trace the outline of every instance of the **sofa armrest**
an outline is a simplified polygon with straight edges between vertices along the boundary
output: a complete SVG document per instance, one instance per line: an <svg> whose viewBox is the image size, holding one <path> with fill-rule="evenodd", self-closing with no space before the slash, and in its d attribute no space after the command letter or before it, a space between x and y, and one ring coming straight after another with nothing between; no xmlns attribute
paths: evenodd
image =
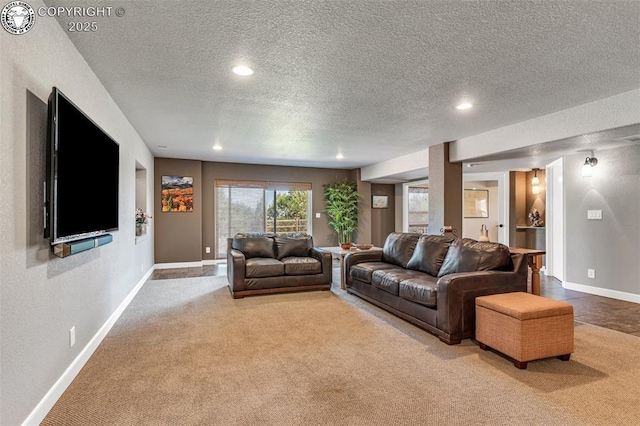
<svg viewBox="0 0 640 426"><path fill-rule="evenodd" d="M322 270L323 278L323 282L330 284L332 281L332 258L331 253L313 246L310 250L310 256L320 261Z"/></svg>
<svg viewBox="0 0 640 426"><path fill-rule="evenodd" d="M452 335L465 332L475 334L475 297L510 292L527 291L527 280L526 276L513 271L476 271L474 272L456 273L443 276L437 282L437 327L442 330Z"/></svg>
<svg viewBox="0 0 640 426"><path fill-rule="evenodd" d="M232 292L245 290L245 282L246 260L244 255L240 250L230 249L227 252L227 278Z"/></svg>
<svg viewBox="0 0 640 426"><path fill-rule="evenodd" d="M368 262L382 262L382 250L367 250L365 251L351 252L346 254L344 259L343 272L346 275L345 280L348 287L351 283L350 269L359 263Z"/></svg>

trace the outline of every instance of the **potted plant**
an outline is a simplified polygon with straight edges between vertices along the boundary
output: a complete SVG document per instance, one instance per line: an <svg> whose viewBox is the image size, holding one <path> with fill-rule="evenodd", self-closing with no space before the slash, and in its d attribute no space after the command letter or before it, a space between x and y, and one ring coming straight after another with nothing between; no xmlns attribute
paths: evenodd
<svg viewBox="0 0 640 426"><path fill-rule="evenodd" d="M360 194L357 191L357 184L345 179L341 181L323 186L326 203L326 212L330 219L329 223L337 233L339 244L345 249L349 248L353 241L353 232L358 229L358 221Z"/></svg>

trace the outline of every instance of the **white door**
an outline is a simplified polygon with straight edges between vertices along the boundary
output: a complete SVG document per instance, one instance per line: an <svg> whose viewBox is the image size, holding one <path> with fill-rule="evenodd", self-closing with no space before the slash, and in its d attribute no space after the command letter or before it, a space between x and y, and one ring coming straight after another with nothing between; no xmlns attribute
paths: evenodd
<svg viewBox="0 0 640 426"><path fill-rule="evenodd" d="M546 166L546 215L547 219L546 230L546 267L545 274L549 276L553 276L560 281L564 281L564 198L563 169L564 157L554 161Z"/></svg>

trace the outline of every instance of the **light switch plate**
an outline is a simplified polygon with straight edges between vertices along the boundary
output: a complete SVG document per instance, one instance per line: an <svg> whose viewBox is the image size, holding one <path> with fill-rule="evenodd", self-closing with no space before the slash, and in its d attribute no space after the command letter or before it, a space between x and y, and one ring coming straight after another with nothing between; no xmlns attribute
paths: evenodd
<svg viewBox="0 0 640 426"><path fill-rule="evenodd" d="M587 218L590 220L601 220L602 218L602 210L588 210L587 214Z"/></svg>

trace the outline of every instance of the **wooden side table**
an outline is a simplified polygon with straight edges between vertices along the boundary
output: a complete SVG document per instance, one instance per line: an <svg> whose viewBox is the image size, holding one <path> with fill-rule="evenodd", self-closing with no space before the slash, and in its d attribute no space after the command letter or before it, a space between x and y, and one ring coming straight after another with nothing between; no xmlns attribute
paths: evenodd
<svg viewBox="0 0 640 426"><path fill-rule="evenodd" d="M526 255L528 260L528 264L532 271L532 286L531 293L535 295L540 295L540 278L539 271L542 266L542 257L546 254L545 250L534 249L520 248L510 248L510 253L517 253Z"/></svg>

